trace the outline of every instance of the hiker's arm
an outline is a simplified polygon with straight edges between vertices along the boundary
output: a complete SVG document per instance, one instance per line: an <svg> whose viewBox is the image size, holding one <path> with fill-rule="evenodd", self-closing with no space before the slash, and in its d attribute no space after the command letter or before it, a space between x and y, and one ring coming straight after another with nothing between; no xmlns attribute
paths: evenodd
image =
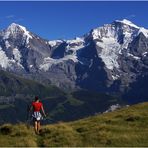
<svg viewBox="0 0 148 148"><path fill-rule="evenodd" d="M46 117L46 116L43 106L41 106L42 111L45 117Z"/></svg>
<svg viewBox="0 0 148 148"><path fill-rule="evenodd" d="M31 112L33 110L33 106L30 106L28 110L28 112Z"/></svg>

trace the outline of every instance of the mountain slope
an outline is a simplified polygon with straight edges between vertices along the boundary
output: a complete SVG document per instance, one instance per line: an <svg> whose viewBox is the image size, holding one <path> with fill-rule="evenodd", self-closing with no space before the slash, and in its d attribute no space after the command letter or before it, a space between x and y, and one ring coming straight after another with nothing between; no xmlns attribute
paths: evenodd
<svg viewBox="0 0 148 148"><path fill-rule="evenodd" d="M136 147L137 146L144 147L148 146L148 115L147 117L148 109L148 103L147 102L125 108L109 113L107 113L72 122L66 123L60 123L43 126L39 136L35 135L33 131L33 127L28 127L24 124L12 125L8 125L10 124L0 126L0 146L45 146L47 147L52 146L56 147L63 146L79 146L86 147L91 146L95 147L102 146L112 146L116 147L125 146L131 147L132 146Z"/></svg>
<svg viewBox="0 0 148 148"><path fill-rule="evenodd" d="M52 86L48 86L48 87L38 82L32 80L26 79L22 77L9 73L2 70L0 70L0 96L15 96L20 94L24 95L28 94L29 95L37 95L41 97L52 96L56 95L57 96L63 93L61 90L56 87L51 85Z"/></svg>

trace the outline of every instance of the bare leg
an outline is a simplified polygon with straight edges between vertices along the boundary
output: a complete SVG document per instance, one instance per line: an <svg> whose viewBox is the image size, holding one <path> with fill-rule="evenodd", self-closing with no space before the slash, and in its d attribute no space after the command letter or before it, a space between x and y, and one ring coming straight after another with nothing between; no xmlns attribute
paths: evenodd
<svg viewBox="0 0 148 148"><path fill-rule="evenodd" d="M34 123L34 125L35 133L38 134L38 125L36 120Z"/></svg>
<svg viewBox="0 0 148 148"><path fill-rule="evenodd" d="M37 127L38 133L39 135L40 127L40 121L37 122Z"/></svg>

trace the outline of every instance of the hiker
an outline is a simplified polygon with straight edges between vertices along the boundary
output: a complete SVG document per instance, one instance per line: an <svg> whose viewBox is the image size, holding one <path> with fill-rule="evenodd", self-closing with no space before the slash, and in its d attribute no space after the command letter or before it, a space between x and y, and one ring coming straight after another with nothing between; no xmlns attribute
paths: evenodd
<svg viewBox="0 0 148 148"><path fill-rule="evenodd" d="M46 117L45 111L44 110L43 105L39 100L38 96L36 96L34 101L32 103L30 109L30 111L33 110L33 114L32 115L34 123L34 126L36 134L39 134L40 128L40 120L44 119L43 118L42 114L40 112L41 110L45 117Z"/></svg>

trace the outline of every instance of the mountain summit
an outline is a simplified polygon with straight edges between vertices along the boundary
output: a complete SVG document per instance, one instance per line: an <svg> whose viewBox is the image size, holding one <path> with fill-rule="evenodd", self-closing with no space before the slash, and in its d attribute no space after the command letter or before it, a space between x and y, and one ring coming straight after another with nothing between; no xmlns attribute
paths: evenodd
<svg viewBox="0 0 148 148"><path fill-rule="evenodd" d="M26 28L20 25L13 23L4 31L4 37L2 38L7 39L9 39L11 37L16 38L20 35L24 36L23 37L26 41L26 43L29 43L29 39L32 39L32 37L29 32L29 31L26 30Z"/></svg>
<svg viewBox="0 0 148 148"><path fill-rule="evenodd" d="M129 101L133 102L145 100L147 97L145 90L147 86L148 68L148 30L142 27L139 27L128 20L124 19L125 20L115 20L110 24L106 24L100 27L93 29L88 33L81 37L70 40L57 40L49 41L44 39L29 31L24 27L17 24L13 23L6 29L0 32L0 68L6 71L9 71L18 75L23 75L24 77L34 79L47 84L51 83L61 88L70 90L83 88L83 89L99 91L122 96L127 99L132 96L136 100ZM138 86L142 88L137 92Z"/></svg>
<svg viewBox="0 0 148 148"><path fill-rule="evenodd" d="M115 20L115 22L124 23L122 24L126 25L136 28L140 28L138 26L134 24L130 21L126 19L122 19L124 20Z"/></svg>

